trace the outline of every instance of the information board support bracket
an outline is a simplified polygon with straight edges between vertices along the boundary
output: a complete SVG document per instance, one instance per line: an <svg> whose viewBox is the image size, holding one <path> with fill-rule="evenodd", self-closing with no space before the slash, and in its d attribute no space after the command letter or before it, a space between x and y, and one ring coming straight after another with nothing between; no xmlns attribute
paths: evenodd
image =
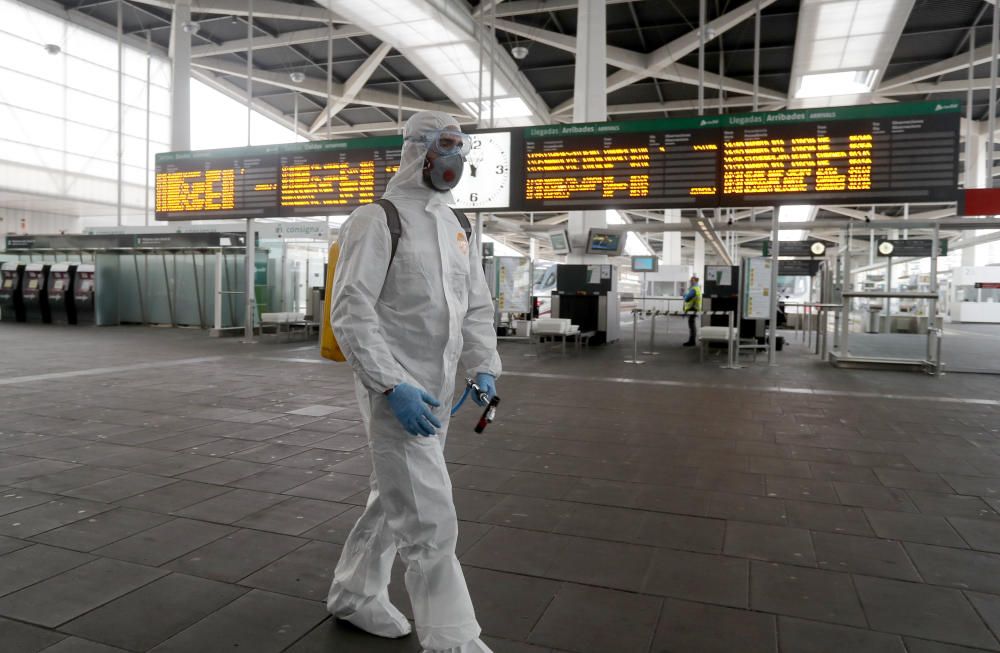
<svg viewBox="0 0 1000 653"><path fill-rule="evenodd" d="M205 328L204 310L202 303L202 296L198 270L197 252L192 251L192 266L194 277L194 281L199 320L199 327L203 329Z"/></svg>
<svg viewBox="0 0 1000 653"><path fill-rule="evenodd" d="M139 269L138 254L133 250L133 262L135 270L136 284L137 293L139 301L141 321L143 325L148 324L145 307L143 294L141 277Z"/></svg>
<svg viewBox="0 0 1000 653"><path fill-rule="evenodd" d="M214 329L216 333L220 333L222 328L223 302L223 283L222 283L224 271L223 264L224 253L221 250L216 252L214 259L215 274L214 277L214 293L215 297L214 308Z"/></svg>
<svg viewBox="0 0 1000 653"><path fill-rule="evenodd" d="M772 207L772 240L773 246L771 254L772 268L770 283L769 332L768 362L769 366L777 366L776 353L777 327L777 297L780 243L779 238L779 224L777 207Z"/></svg>
<svg viewBox="0 0 1000 653"><path fill-rule="evenodd" d="M254 218L247 218L246 222L245 285L245 307L243 344L254 344L255 287L255 263L254 222Z"/></svg>
<svg viewBox="0 0 1000 653"><path fill-rule="evenodd" d="M172 327L176 327L175 312L173 298L166 257L166 252L162 252L161 256L166 292L166 296L170 317L170 322Z"/></svg>

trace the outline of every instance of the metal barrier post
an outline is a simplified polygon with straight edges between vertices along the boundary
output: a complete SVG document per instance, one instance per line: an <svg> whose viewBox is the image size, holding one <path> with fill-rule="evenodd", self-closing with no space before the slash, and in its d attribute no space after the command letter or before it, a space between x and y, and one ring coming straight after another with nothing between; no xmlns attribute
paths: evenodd
<svg viewBox="0 0 1000 653"><path fill-rule="evenodd" d="M649 349L650 350L642 352L647 355L653 355L651 356L659 355L659 352L655 351L655 338L656 316L659 311L653 308L651 318L651 325Z"/></svg>
<svg viewBox="0 0 1000 653"><path fill-rule="evenodd" d="M637 365L644 364L645 361L638 359L638 313L641 309L632 309L633 321L633 356L631 360L625 360L624 362L628 364L635 364Z"/></svg>
<svg viewBox="0 0 1000 653"><path fill-rule="evenodd" d="M727 353L727 364L720 367L723 369L741 369L742 366L738 365L738 336L734 329L734 312L730 311L728 314L728 330Z"/></svg>

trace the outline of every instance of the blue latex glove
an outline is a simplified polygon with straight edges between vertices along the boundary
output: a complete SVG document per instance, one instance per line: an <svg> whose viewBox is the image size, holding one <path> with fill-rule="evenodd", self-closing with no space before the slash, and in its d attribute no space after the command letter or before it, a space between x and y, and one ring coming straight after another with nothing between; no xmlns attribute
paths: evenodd
<svg viewBox="0 0 1000 653"><path fill-rule="evenodd" d="M481 392L486 393L487 399L485 404L477 393L473 393L473 398L476 403L481 406L485 406L496 394L496 380L494 376L487 373L478 373L475 378L475 384L480 388Z"/></svg>
<svg viewBox="0 0 1000 653"><path fill-rule="evenodd" d="M428 406L435 407L441 406L439 401L424 391L406 383L401 383L395 387L391 393L387 395L390 406L398 420L411 435L428 437L434 435L436 428L441 428L441 423L433 414Z"/></svg>

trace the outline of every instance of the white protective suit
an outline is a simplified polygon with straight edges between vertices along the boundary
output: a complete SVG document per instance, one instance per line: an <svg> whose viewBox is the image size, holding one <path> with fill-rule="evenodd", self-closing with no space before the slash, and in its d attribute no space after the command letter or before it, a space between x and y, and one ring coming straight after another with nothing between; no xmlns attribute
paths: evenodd
<svg viewBox="0 0 1000 653"><path fill-rule="evenodd" d="M403 228L394 260L389 266L391 240L383 209L375 203L357 208L342 228L330 316L333 331L355 374L357 395L373 457L371 492L364 512L347 539L326 602L331 613L373 633L393 637L409 633L409 623L388 601L387 588L396 551L406 564L405 583L413 605L416 628L423 649L459 653L490 651L478 638L481 632L455 551L458 523L443 453L458 362L470 377L482 371L499 377L501 367L493 324L494 309L481 264L479 242L468 243L464 230L448 206L452 193L432 190L421 181L427 146L409 139L456 123L444 113L420 112L406 123L400 169L390 181L384 196L397 207ZM383 392L403 382L424 389L441 403L433 412L443 425L434 438L408 435L393 413Z"/></svg>

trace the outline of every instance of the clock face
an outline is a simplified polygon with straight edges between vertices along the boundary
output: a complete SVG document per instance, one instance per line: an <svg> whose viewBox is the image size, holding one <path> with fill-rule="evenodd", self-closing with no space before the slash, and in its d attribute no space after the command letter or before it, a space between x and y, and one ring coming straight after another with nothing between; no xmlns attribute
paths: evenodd
<svg viewBox="0 0 1000 653"><path fill-rule="evenodd" d="M878 246L878 250L882 255L887 256L891 254L894 250L894 246L891 242L883 241Z"/></svg>
<svg viewBox="0 0 1000 653"><path fill-rule="evenodd" d="M510 207L511 132L492 132L471 135L472 148L467 157L462 178L459 183L452 191L455 201L455 207L463 209L498 209Z"/></svg>
<svg viewBox="0 0 1000 653"><path fill-rule="evenodd" d="M818 242L814 242L810 247L811 254L819 256L825 253L826 247L824 243Z"/></svg>

